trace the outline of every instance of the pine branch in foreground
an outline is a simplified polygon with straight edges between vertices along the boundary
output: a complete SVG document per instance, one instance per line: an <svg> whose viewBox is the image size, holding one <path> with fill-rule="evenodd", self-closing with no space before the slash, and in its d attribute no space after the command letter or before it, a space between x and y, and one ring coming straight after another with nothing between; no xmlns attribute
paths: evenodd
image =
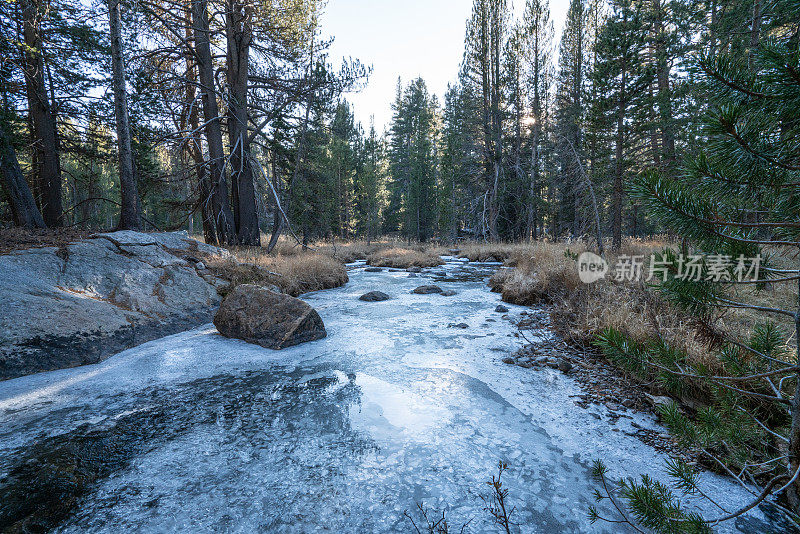
<svg viewBox="0 0 800 534"><path fill-rule="evenodd" d="M706 333L706 354L700 359L668 344L661 336L637 342L612 329L602 333L595 342L605 355L628 373L655 384L675 398L703 399L703 406L690 409L675 403L660 408L663 422L682 445L694 449L705 461L739 480L745 487L762 486L748 505L734 512L699 487L697 471L674 460L665 467L672 484L668 486L644 474L639 480L610 481L602 461L595 465L594 474L600 486L596 498L610 501L618 516L603 518L595 508L590 511L590 519L626 523L639 532L708 532L718 523L738 517L767 500L784 509L795 522L800 512L800 305L798 298L800 237L800 79L800 23L785 14L799 12L797 0L775 0L764 13L765 39L751 44L747 53L710 52L697 60L704 77L704 89L712 100L694 153L676 174L652 171L642 174L631 187L630 194L670 231L685 238L682 252L664 251L657 260L668 267L655 287L670 303L694 317L699 329ZM752 325L749 336L734 336L715 327L719 319L730 313L747 313ZM685 497L707 500L719 511L718 517L702 517L686 508ZM764 297L767 291L792 295L793 304L776 305ZM699 258L694 276L686 277L684 255ZM741 277L746 258L750 262L749 277Z"/></svg>

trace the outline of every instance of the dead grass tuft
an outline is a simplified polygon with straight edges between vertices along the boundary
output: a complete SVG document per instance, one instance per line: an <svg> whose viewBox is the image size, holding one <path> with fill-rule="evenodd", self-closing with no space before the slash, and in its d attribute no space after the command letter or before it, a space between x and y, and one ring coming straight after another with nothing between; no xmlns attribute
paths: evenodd
<svg viewBox="0 0 800 534"><path fill-rule="evenodd" d="M488 243L480 242L464 242L457 247L460 251L459 256L465 257L474 262L499 261L505 261L514 255L519 253L532 245L527 244Z"/></svg>
<svg viewBox="0 0 800 534"><path fill-rule="evenodd" d="M283 292L296 297L309 292L339 287L347 283L349 278L343 264L324 254L309 252L287 255L267 255L263 249L240 248L231 250L233 258L216 258L206 259L206 265L222 278L230 281L229 291L240 284L275 285Z"/></svg>
<svg viewBox="0 0 800 534"><path fill-rule="evenodd" d="M578 254L586 250L583 245L574 250L568 249L565 245L543 242L521 245L517 245L506 259L506 265L515 267L501 269L491 278L489 283L493 290L501 292L505 301L515 304L526 305L545 303L552 303L578 289L582 285L574 262L566 254L567 250Z"/></svg>
<svg viewBox="0 0 800 534"><path fill-rule="evenodd" d="M430 267L438 266L445 263L438 254L430 252L405 248L395 247L376 251L367 258L367 263L372 266L389 268Z"/></svg>

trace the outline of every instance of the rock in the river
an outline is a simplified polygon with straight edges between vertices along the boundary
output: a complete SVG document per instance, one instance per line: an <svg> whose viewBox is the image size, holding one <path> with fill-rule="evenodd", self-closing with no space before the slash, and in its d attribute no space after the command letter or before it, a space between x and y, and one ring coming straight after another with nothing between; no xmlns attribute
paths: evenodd
<svg viewBox="0 0 800 534"><path fill-rule="evenodd" d="M466 323L460 323L456 324L452 324L448 325L449 328L468 329L469 327L470 326Z"/></svg>
<svg viewBox="0 0 800 534"><path fill-rule="evenodd" d="M510 309L503 305L499 305L495 308L495 312L498 313L508 313Z"/></svg>
<svg viewBox="0 0 800 534"><path fill-rule="evenodd" d="M378 267L369 267L365 269L365 272L370 273L378 273L383 271L383 269Z"/></svg>
<svg viewBox="0 0 800 534"><path fill-rule="evenodd" d="M388 300L391 298L388 294L378 291L372 291L365 294L360 297L359 300L367 302L380 302Z"/></svg>
<svg viewBox="0 0 800 534"><path fill-rule="evenodd" d="M226 337L239 339L271 349L280 349L324 338L327 334L321 317L311 306L299 299L258 286L245 284L237 286L224 300L214 319L214 323L220 333Z"/></svg>
<svg viewBox="0 0 800 534"><path fill-rule="evenodd" d="M431 285L424 285L426 286L421 286L417 288L412 292L415 294L420 294L422 295L442 293L444 291L439 286Z"/></svg>
<svg viewBox="0 0 800 534"><path fill-rule="evenodd" d="M457 293L455 291L451 290L445 290L440 293L441 296L448 297L455 296Z"/></svg>
<svg viewBox="0 0 800 534"><path fill-rule="evenodd" d="M413 266L406 269L406 271L410 273L421 273L422 271L421 267Z"/></svg>
<svg viewBox="0 0 800 534"><path fill-rule="evenodd" d="M645 397L647 401L651 404L653 408L657 409L668 406L674 402L670 397L662 396L656 396L645 393Z"/></svg>
<svg viewBox="0 0 800 534"><path fill-rule="evenodd" d="M567 360L566 359L562 359L559 363L558 367L560 371L564 373L568 373L573 369L573 365Z"/></svg>

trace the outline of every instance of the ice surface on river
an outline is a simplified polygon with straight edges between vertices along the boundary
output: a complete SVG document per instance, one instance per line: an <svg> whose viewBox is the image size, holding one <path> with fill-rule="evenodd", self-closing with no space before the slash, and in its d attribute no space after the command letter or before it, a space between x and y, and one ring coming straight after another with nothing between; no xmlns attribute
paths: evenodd
<svg viewBox="0 0 800 534"><path fill-rule="evenodd" d="M0 480L18 457L48 437L95 431L116 436L120 463L93 484L60 530L67 532L89 531L292 532L409 532L413 528L403 514L418 502L447 513L451 527L471 521L468 532L492 532L482 500L500 459L509 463L505 479L520 532L620 532L618 525L589 525L586 512L593 500L589 468L593 459L604 458L615 475L658 474L665 458L633 437L633 423L656 429L653 420L629 412L614 424L603 407L577 408L570 396L581 393L574 381L553 370L534 371L502 364L501 359L520 346L513 325L494 311L500 297L489 292L484 281L437 282L457 296L413 295L410 290L430 281L430 272L412 278L405 272L367 273L357 265L347 286L304 296L322 315L328 331L327 339L278 352L223 338L210 326L143 345L94 366L40 374L0 383ZM748 500L749 494L728 480L708 475L704 480L721 501L735 508ZM747 518L725 528L750 532L762 531L764 516L756 509ZM372 289L390 293L392 301L364 304L357 297ZM449 276L468 266L451 258L442 270ZM510 305L512 319L524 310ZM467 322L467 330L450 327Z"/></svg>

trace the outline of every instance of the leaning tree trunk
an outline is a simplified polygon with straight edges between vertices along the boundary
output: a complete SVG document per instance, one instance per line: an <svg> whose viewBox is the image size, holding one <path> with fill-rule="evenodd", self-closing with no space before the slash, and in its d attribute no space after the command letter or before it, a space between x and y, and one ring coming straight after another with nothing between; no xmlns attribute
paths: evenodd
<svg viewBox="0 0 800 534"><path fill-rule="evenodd" d="M234 227L234 218L229 204L227 180L225 176L224 153L220 114L215 89L214 68L210 45L210 35L207 0L192 0L192 18L195 47L205 123L204 127L209 156L209 171L211 176L212 188L211 203L218 236L221 243L230 245L237 244L237 239Z"/></svg>
<svg viewBox="0 0 800 534"><path fill-rule="evenodd" d="M112 64L112 84L114 96L116 124L118 147L119 173L121 197L121 211L118 229L125 230L137 230L140 226L139 220L138 197L137 185L134 170L125 76L123 61L121 31L120 0L108 0Z"/></svg>
<svg viewBox="0 0 800 534"><path fill-rule="evenodd" d="M44 220L49 227L62 226L62 185L60 163L57 145L57 130L55 113L48 97L45 81L45 68L41 30L42 5L36 0L24 0L22 3L23 33L25 44L23 56L24 64L23 68L30 119L32 141L34 154L33 159Z"/></svg>
<svg viewBox="0 0 800 534"><path fill-rule="evenodd" d="M36 205L35 200L20 168L15 151L5 131L0 126L0 183L8 198L11 208L14 225L19 227L46 228L43 218Z"/></svg>
<svg viewBox="0 0 800 534"><path fill-rule="evenodd" d="M248 100L249 51L252 38L252 7L237 0L231 0L227 3L226 24L227 48L227 78L229 89L228 122L234 210L234 217L238 239L241 244L251 246L260 246L260 237L248 127L249 123Z"/></svg>

